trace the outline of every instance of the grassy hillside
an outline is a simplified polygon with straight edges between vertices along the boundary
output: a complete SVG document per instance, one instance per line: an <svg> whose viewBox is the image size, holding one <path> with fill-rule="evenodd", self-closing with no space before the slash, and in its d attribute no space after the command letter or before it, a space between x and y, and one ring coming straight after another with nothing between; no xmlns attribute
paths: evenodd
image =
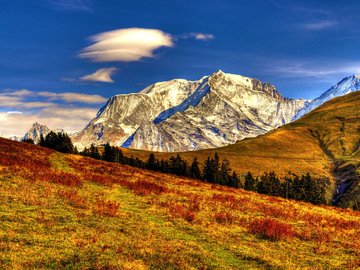
<svg viewBox="0 0 360 270"><path fill-rule="evenodd" d="M339 183L343 179L359 173L360 157L360 91L345 96L333 99L296 121L272 131L264 135L243 140L235 144L220 148L192 152L180 153L182 157L190 161L196 156L202 162L217 151L221 158L227 158L231 163L232 168L240 174L250 171L258 175L268 171L274 171L279 175L284 176L290 171L299 175L309 173L315 177L327 177L333 180L334 184L333 189L329 194L335 191L335 182ZM352 208L357 203L360 207L360 193L359 180L355 179L341 205ZM126 154L146 160L150 153L129 149L125 149ZM174 153L156 153L157 158L168 158Z"/></svg>
<svg viewBox="0 0 360 270"><path fill-rule="evenodd" d="M78 156L66 155L32 145L0 139L0 269L48 269L71 268L94 269L358 269L360 252L360 213L331 207L319 207L307 204L201 182L94 160Z"/></svg>

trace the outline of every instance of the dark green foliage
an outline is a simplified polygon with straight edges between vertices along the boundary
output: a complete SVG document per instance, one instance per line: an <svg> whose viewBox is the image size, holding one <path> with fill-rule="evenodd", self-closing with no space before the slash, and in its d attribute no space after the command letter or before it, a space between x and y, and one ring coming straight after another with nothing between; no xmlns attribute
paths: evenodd
<svg viewBox="0 0 360 270"><path fill-rule="evenodd" d="M62 132L56 133L52 131L46 135L45 140L41 134L40 141L40 146L42 146L53 149L60 152L65 153L73 153L74 151L74 147L69 136L65 133Z"/></svg>
<svg viewBox="0 0 360 270"><path fill-rule="evenodd" d="M45 147L45 140L43 134L41 134L40 137L39 145Z"/></svg>
<svg viewBox="0 0 360 270"><path fill-rule="evenodd" d="M252 174L250 173L252 172L248 172L245 177L244 189L247 190L252 191L256 191L256 182Z"/></svg>
<svg viewBox="0 0 360 270"><path fill-rule="evenodd" d="M179 155L173 156L168 160L158 160L152 152L146 163L136 158L132 157L125 157L120 148L109 146L111 145L106 143L102 157L99 153L97 148L93 145L89 149L85 148L80 154L94 158L103 160L161 172L174 174L180 176L186 176L212 183L238 188L243 188L247 190L269 195L310 202L316 204L326 204L326 199L325 194L330 184L329 180L313 180L309 174L300 176L290 174L281 181L279 177L273 172L265 173L259 178L253 176L249 171L244 178L244 186L236 172L231 170L230 162L224 158L221 162L217 153L212 157L208 157L203 165L203 169L202 173L196 156L190 166Z"/></svg>
<svg viewBox="0 0 360 270"><path fill-rule="evenodd" d="M89 156L95 159L101 159L101 156L97 148L94 144L91 144L89 151Z"/></svg>
<svg viewBox="0 0 360 270"><path fill-rule="evenodd" d="M113 147L111 147L109 143L107 143L104 148L104 153L103 151L102 159L109 162L114 162L115 160L115 152Z"/></svg>
<svg viewBox="0 0 360 270"><path fill-rule="evenodd" d="M21 142L23 142L31 144L35 144L33 140L30 138L28 139L26 139Z"/></svg>
<svg viewBox="0 0 360 270"><path fill-rule="evenodd" d="M190 170L190 177L197 179L200 179L201 177L201 172L199 166L199 162L198 162L196 157L195 157L191 165Z"/></svg>
<svg viewBox="0 0 360 270"><path fill-rule="evenodd" d="M156 170L158 167L159 166L156 161L155 156L152 152L149 156L149 158L146 164L147 168L150 170Z"/></svg>

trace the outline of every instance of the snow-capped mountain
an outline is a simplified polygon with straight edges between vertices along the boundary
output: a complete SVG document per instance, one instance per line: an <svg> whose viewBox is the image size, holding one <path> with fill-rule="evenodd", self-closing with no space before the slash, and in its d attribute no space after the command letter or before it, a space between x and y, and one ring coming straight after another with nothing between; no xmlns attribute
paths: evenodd
<svg viewBox="0 0 360 270"><path fill-rule="evenodd" d="M360 76L358 75L353 75L345 78L325 92L319 97L311 101L307 102L303 108L295 115L293 120L295 120L301 117L326 102L335 97L343 96L352 92L359 91L360 89Z"/></svg>
<svg viewBox="0 0 360 270"><path fill-rule="evenodd" d="M34 123L30 129L24 136L21 140L22 141L29 139L31 139L36 143L38 143L40 140L41 135L43 135L43 137L47 137L45 136L52 131L57 132L55 133L61 132L65 132L61 129L52 130L50 129L45 125L42 125L36 122L37 123Z"/></svg>
<svg viewBox="0 0 360 270"><path fill-rule="evenodd" d="M238 75L228 74L219 71L197 81L175 80L153 84L136 94L119 95L112 97L91 122L84 129L73 137L74 144L81 148L92 143L101 144L108 142L114 145L126 147L156 151L185 151L216 147L234 143L238 140L248 137L254 137L291 121L295 115L305 104L304 100L289 99L282 97L273 85L251 78Z"/></svg>
<svg viewBox="0 0 360 270"><path fill-rule="evenodd" d="M7 138L11 140L20 142L22 139L22 137L16 136L10 136L12 137ZM0 137L2 137L1 135Z"/></svg>

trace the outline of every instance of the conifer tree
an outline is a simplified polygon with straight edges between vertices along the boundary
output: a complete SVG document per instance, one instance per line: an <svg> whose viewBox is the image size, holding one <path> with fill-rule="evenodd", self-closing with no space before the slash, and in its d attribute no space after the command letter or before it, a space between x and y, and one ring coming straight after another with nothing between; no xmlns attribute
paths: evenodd
<svg viewBox="0 0 360 270"><path fill-rule="evenodd" d="M114 149L109 145L111 144L107 143L104 148L104 150L103 154L102 159L109 162L114 162L115 158L115 156Z"/></svg>
<svg viewBox="0 0 360 270"><path fill-rule="evenodd" d="M101 159L101 156L97 148L94 144L91 144L89 151L90 152L89 155L91 158L97 159Z"/></svg>
<svg viewBox="0 0 360 270"><path fill-rule="evenodd" d="M156 168L156 159L154 154L152 152L149 156L149 158L146 164L147 164L147 169L151 170L155 170Z"/></svg>
<svg viewBox="0 0 360 270"><path fill-rule="evenodd" d="M199 166L199 162L198 162L196 157L194 157L193 161L190 168L190 177L197 179L200 179L201 178L201 174Z"/></svg>
<svg viewBox="0 0 360 270"><path fill-rule="evenodd" d="M256 191L256 183L254 178L250 171L246 174L245 178L244 189L247 190L252 191Z"/></svg>

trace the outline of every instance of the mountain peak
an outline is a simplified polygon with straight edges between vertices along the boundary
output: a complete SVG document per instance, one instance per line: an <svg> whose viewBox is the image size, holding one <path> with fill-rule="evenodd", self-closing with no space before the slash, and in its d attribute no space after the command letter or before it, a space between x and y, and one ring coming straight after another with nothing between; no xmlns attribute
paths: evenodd
<svg viewBox="0 0 360 270"><path fill-rule="evenodd" d="M360 91L360 76L355 74L352 75L344 78L325 92L322 95L315 99L307 103L307 105L299 111L293 120L297 119L321 105L327 101L333 98L341 96L348 94L352 92Z"/></svg>

